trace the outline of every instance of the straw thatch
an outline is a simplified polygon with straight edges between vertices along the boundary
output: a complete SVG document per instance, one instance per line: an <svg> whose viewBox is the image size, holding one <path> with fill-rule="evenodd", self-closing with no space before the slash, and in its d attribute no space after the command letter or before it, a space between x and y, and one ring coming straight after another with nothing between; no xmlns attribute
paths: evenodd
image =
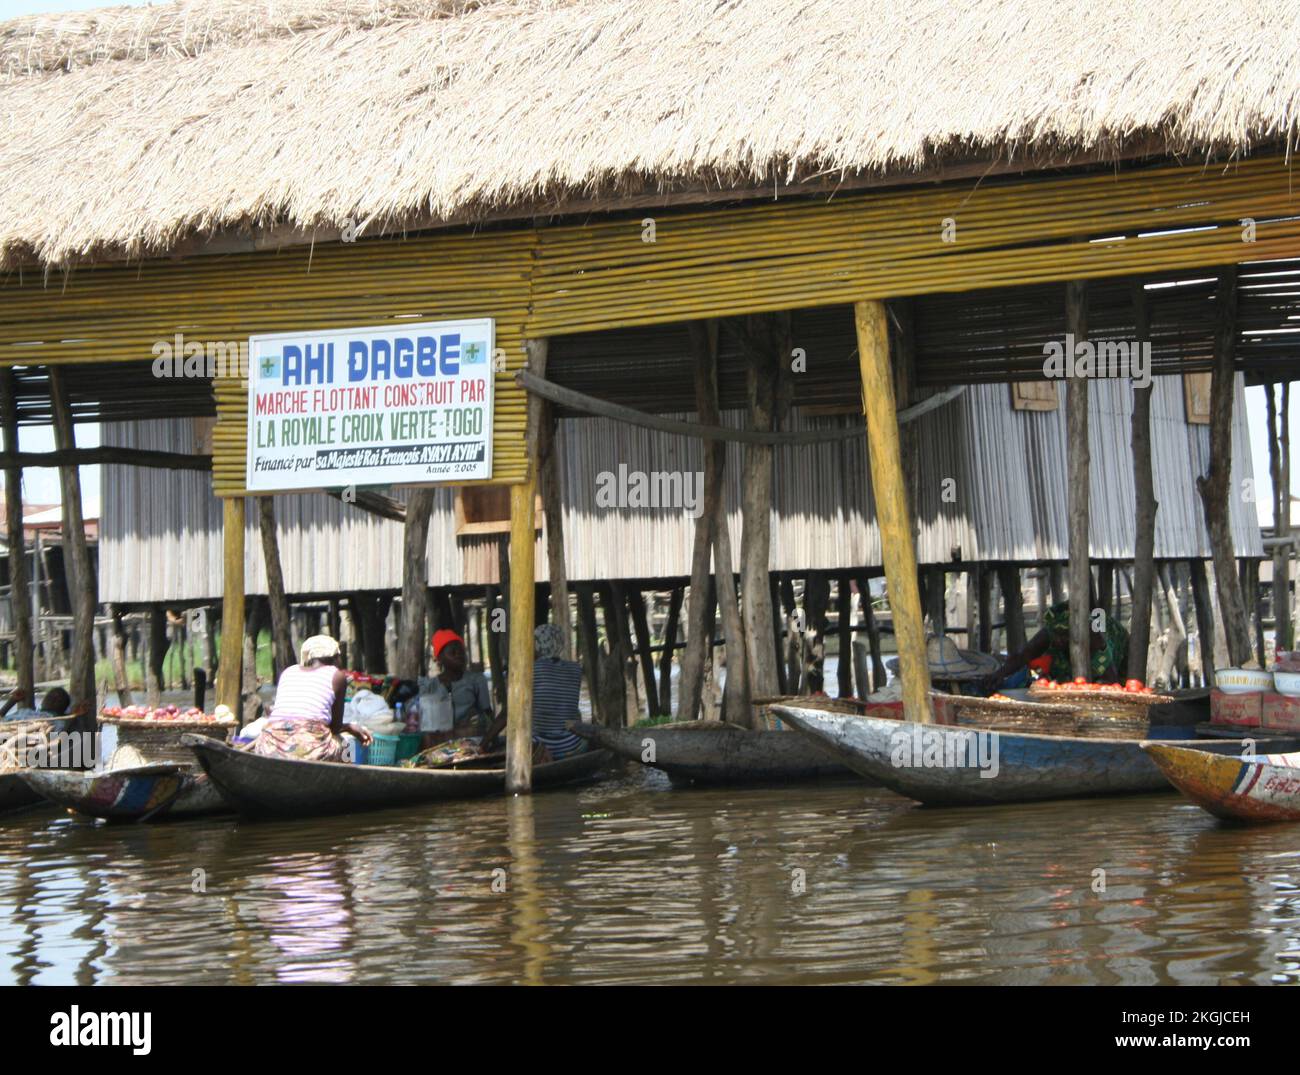
<svg viewBox="0 0 1300 1075"><path fill-rule="evenodd" d="M1161 152L1230 155L1293 139L1300 100L1300 7L1215 0L1080 5L1072 0L600 0L374 0L226 0L20 19L0 24L0 257L61 263L81 257L159 252L194 234L276 224L321 230L366 221L369 231L504 210L523 214L546 210L561 198L629 191L771 186L821 175L900 174L956 159L1034 159L1062 151L1111 156L1145 145Z"/></svg>

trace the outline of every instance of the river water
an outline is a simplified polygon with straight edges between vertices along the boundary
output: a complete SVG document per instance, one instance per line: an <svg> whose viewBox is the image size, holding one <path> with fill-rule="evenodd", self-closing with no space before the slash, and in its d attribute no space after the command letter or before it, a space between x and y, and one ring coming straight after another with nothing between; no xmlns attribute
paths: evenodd
<svg viewBox="0 0 1300 1075"><path fill-rule="evenodd" d="M848 782L770 789L674 790L660 774L631 766L587 787L314 821L254 823L221 818L153 825L104 825L46 808L0 819L0 983L690 983L1269 983L1300 979L1300 827L1229 828L1172 794L975 809L921 809L889 793Z"/></svg>

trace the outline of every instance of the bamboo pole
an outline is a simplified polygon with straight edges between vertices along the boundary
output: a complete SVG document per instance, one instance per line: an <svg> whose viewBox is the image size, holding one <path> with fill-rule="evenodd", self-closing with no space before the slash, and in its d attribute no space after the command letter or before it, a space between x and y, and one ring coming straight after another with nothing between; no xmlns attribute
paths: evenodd
<svg viewBox="0 0 1300 1075"><path fill-rule="evenodd" d="M223 579L222 634L216 693L218 703L228 706L233 713L240 714L243 638L245 610L244 546L245 500L241 497L223 499Z"/></svg>
<svg viewBox="0 0 1300 1075"><path fill-rule="evenodd" d="M1211 383L1210 464L1208 473L1198 481L1213 558L1215 578L1229 660L1234 668L1254 662L1245 606L1238 575L1230 521L1232 446L1232 424L1235 390L1235 357L1237 333L1238 271L1235 265L1222 270L1216 295L1217 321L1215 340L1215 363Z"/></svg>
<svg viewBox="0 0 1300 1075"><path fill-rule="evenodd" d="M66 578L73 607L73 636L69 684L69 694L73 706L86 705L89 711L77 721L78 730L93 730L98 710L96 688L93 634L95 612L98 602L97 582L85 534L80 477L77 465L60 466ZM49 380L56 446L60 451L72 451L76 448L71 408L62 370L50 368Z"/></svg>
<svg viewBox="0 0 1300 1075"><path fill-rule="evenodd" d="M5 466L5 487L7 542L9 553L10 599L15 635L14 657L18 688L31 706L35 704L34 641L32 628L33 612L29 594L30 585L23 525L22 466L16 463ZM19 449L17 406L13 370L0 370L0 412L6 453L17 454Z"/></svg>
<svg viewBox="0 0 1300 1075"><path fill-rule="evenodd" d="M680 614L684 598L684 586L673 586L663 632L663 646L659 663L659 690L660 712L665 715L672 716L672 675L673 659L679 633Z"/></svg>
<svg viewBox="0 0 1300 1075"><path fill-rule="evenodd" d="M1069 522L1069 594L1071 667L1074 676L1090 679L1090 638L1091 620L1089 548L1090 496L1090 455L1088 439L1088 379L1073 375L1067 383L1067 451ZM1087 339L1087 313L1085 284L1072 280L1066 286L1066 328L1077 343Z"/></svg>
<svg viewBox="0 0 1300 1075"><path fill-rule="evenodd" d="M507 719L507 767L506 790L513 795L531 791L532 759L532 672L534 660L535 578L535 505L538 469L536 459L541 416L540 400L530 403L526 438L529 460L524 481L512 486L510 496L510 604L507 622L509 641L509 661ZM547 341L543 339L526 342L528 368L540 376L545 376L548 350Z"/></svg>
<svg viewBox="0 0 1300 1075"><path fill-rule="evenodd" d="M888 329L884 304L878 301L858 301L854 308L874 499L902 681L904 709L908 719L929 724L933 719L929 696L930 684L914 542L901 455L889 353Z"/></svg>
<svg viewBox="0 0 1300 1075"><path fill-rule="evenodd" d="M1274 538L1285 538L1290 536L1290 505L1289 484L1284 477L1285 462L1281 447L1278 426L1286 430L1289 418L1289 386L1283 385L1280 413L1275 411L1276 395L1274 385L1265 385L1269 447L1269 470L1273 494ZM1290 595L1290 545L1279 541L1272 550L1272 600L1276 651L1289 651L1292 647L1292 625Z"/></svg>

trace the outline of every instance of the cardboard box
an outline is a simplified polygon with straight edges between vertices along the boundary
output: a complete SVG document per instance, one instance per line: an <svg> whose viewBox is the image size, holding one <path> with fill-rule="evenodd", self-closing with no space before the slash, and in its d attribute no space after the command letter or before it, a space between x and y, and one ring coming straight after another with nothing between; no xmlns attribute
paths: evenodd
<svg viewBox="0 0 1300 1075"><path fill-rule="evenodd" d="M1300 697L1294 697L1273 693L1263 694L1262 717L1262 726L1267 729L1291 731L1300 731Z"/></svg>
<svg viewBox="0 0 1300 1075"><path fill-rule="evenodd" d="M1265 693L1227 694L1217 689L1211 689L1210 700L1211 723L1236 726L1253 727L1261 727Z"/></svg>

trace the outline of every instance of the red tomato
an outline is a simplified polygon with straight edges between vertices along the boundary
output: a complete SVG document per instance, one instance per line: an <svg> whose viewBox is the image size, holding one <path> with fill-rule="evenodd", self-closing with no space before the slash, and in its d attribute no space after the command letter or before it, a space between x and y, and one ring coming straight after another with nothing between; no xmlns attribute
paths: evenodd
<svg viewBox="0 0 1300 1075"><path fill-rule="evenodd" d="M1081 676L1079 677L1075 677L1073 681L1074 684L1080 686L1085 686L1088 682L1086 678Z"/></svg>

